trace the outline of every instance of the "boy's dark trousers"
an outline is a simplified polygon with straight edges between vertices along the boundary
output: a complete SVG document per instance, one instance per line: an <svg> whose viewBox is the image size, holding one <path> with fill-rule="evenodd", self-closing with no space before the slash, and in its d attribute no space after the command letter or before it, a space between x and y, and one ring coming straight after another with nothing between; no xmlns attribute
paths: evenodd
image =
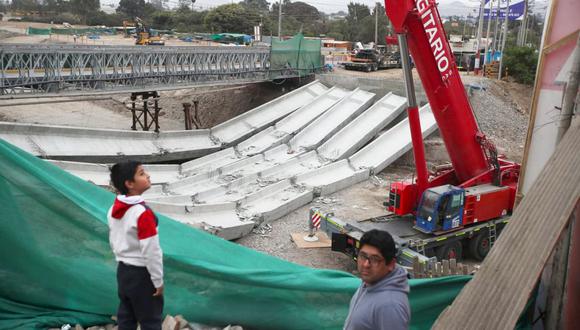
<svg viewBox="0 0 580 330"><path fill-rule="evenodd" d="M117 314L118 330L135 330L138 322L142 330L160 330L162 326L163 296L152 296L156 290L151 280L149 273L145 267L138 267L118 262L117 274L118 294L120 302Z"/></svg>

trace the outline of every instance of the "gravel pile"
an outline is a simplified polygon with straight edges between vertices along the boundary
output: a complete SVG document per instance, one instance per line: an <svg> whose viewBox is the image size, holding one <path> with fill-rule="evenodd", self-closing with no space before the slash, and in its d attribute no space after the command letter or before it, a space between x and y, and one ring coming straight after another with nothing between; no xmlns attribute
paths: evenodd
<svg viewBox="0 0 580 330"><path fill-rule="evenodd" d="M476 115L481 130L494 142L500 153L504 153L511 160L520 162L522 158L525 142L529 117L522 105L515 102L510 98L509 91L495 81L486 79L482 79L480 84L474 83L470 85L484 87L478 90L473 88L468 93L470 97L470 102Z"/></svg>

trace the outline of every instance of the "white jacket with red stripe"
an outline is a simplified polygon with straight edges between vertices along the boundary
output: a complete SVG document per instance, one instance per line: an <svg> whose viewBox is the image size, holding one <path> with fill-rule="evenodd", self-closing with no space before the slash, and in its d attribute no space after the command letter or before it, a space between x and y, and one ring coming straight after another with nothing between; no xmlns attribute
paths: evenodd
<svg viewBox="0 0 580 330"><path fill-rule="evenodd" d="M129 265L146 267L149 272L154 285L157 289L163 285L163 255L159 242L159 238L157 230L157 218L151 209L145 205L143 198L140 196L132 196L118 195L108 213L109 235L109 241L117 262L122 262Z"/></svg>

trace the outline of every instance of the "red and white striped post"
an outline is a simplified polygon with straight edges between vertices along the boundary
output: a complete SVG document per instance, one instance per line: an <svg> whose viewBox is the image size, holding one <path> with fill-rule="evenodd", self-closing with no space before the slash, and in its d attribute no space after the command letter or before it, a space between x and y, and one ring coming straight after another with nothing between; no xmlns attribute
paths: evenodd
<svg viewBox="0 0 580 330"><path fill-rule="evenodd" d="M310 242L318 241L318 237L316 236L315 231L319 229L321 224L321 218L320 214L313 209L311 208L309 212L309 234L303 238L305 239L303 240Z"/></svg>

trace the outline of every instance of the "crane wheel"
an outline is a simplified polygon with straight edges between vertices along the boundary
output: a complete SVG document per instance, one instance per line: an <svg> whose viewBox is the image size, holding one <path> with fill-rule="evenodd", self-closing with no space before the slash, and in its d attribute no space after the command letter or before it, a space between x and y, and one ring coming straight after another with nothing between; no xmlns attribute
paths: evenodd
<svg viewBox="0 0 580 330"><path fill-rule="evenodd" d="M453 242L449 242L443 245L436 248L436 256L438 261L454 259L457 261L461 261L463 256L463 249L462 245L460 241L455 241Z"/></svg>
<svg viewBox="0 0 580 330"><path fill-rule="evenodd" d="M478 261L482 261L489 252L491 248L488 231L484 230L474 237L469 240L468 245L468 249L471 256Z"/></svg>

